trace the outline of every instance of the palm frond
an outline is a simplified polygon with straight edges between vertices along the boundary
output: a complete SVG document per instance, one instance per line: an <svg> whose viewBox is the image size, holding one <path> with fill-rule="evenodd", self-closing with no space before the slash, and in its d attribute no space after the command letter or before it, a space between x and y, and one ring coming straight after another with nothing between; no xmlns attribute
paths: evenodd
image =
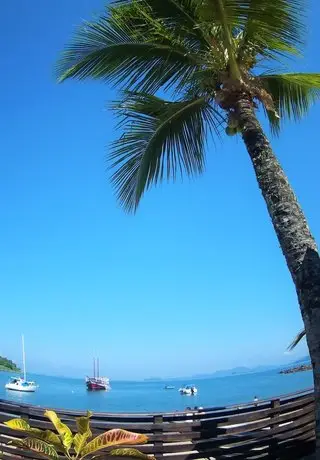
<svg viewBox="0 0 320 460"><path fill-rule="evenodd" d="M223 25L224 18L226 18L231 32L236 28L242 27L244 23L245 17L245 13L249 5L249 0L204 0L200 2L199 13L200 20L204 21L202 25L210 26L208 25L214 26Z"/></svg>
<svg viewBox="0 0 320 460"><path fill-rule="evenodd" d="M155 19L152 24L144 24L140 16L140 27L131 27L131 21L136 21L137 17L128 17L125 22L121 16L104 14L96 22L85 22L79 29L72 43L67 46L57 66L57 72L60 82L69 78L83 79L88 78L100 79L131 89L151 92L155 92L164 85L174 85L189 77L201 62L199 54L192 53L192 49L186 47L184 42L173 36Z"/></svg>
<svg viewBox="0 0 320 460"><path fill-rule="evenodd" d="M241 27L241 19L243 15L243 5L238 4L238 0L203 0L199 9L200 22L202 30L207 30L210 36L219 32L224 48L223 53L225 54L227 67L230 69L230 73L232 78L240 79L240 73L238 64L236 60L236 42L234 39L234 35L239 33L239 27Z"/></svg>
<svg viewBox="0 0 320 460"><path fill-rule="evenodd" d="M166 26L168 28L178 34L183 33L184 36L191 41L196 40L198 43L199 50L202 46L207 46L208 42L208 37L199 26L199 18L198 16L199 4L198 0L120 0L116 0L112 4L131 6L134 4L143 6L141 8L149 7L153 17L161 18Z"/></svg>
<svg viewBox="0 0 320 460"><path fill-rule="evenodd" d="M245 60L257 54L261 54L271 58L278 54L297 54L298 50L303 42L304 34L304 22L305 0L279 0L275 1L265 0L241 0L235 2L242 4L245 21L243 29L243 38L239 50L238 58L240 62Z"/></svg>
<svg viewBox="0 0 320 460"><path fill-rule="evenodd" d="M305 336L306 334L304 329L298 333L291 343L288 348L289 351L292 351L300 342Z"/></svg>
<svg viewBox="0 0 320 460"><path fill-rule="evenodd" d="M273 74L263 75L258 78L268 93L272 96L275 109L280 117L279 120L272 111L267 111L268 116L271 127L274 133L278 133L280 128L280 120L283 119L289 119L300 120L307 112L310 107L320 96L320 74L312 73L286 73L282 74Z"/></svg>
<svg viewBox="0 0 320 460"><path fill-rule="evenodd" d="M165 179L174 179L185 171L190 176L203 173L205 161L204 151L207 134L210 130L215 130L218 134L218 125L223 122L223 117L211 103L203 97L175 102L169 102L150 94L129 92L123 100L113 104L113 108L118 114L121 120L120 124L124 132L120 139L114 142L109 157L111 168L115 170L111 178L121 203L127 211L135 211L145 190L151 186Z"/></svg>

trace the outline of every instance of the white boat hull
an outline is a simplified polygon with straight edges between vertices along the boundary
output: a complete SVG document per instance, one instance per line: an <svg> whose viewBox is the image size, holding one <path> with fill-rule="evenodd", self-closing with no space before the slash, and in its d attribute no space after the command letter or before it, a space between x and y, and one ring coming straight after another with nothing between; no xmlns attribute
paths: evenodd
<svg viewBox="0 0 320 460"><path fill-rule="evenodd" d="M180 388L179 390L180 394L185 395L193 395L197 394L197 390L194 386L193 389L189 388Z"/></svg>
<svg viewBox="0 0 320 460"><path fill-rule="evenodd" d="M13 383L9 383L5 385L5 387L7 390L23 392L35 392L37 387L36 385L25 385Z"/></svg>
<svg viewBox="0 0 320 460"><path fill-rule="evenodd" d="M187 395L191 395L192 394L191 390L187 390L181 389L180 392L180 394Z"/></svg>

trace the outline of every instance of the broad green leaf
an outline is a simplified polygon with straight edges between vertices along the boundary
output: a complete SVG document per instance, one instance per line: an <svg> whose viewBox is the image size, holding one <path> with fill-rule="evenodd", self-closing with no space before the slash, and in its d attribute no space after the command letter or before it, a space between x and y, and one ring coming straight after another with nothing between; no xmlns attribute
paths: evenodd
<svg viewBox="0 0 320 460"><path fill-rule="evenodd" d="M91 437L92 435L90 428L90 417L92 416L92 412L88 411L87 412L87 416L84 416L76 418L76 422L78 431L78 433L83 434L87 434L88 437Z"/></svg>
<svg viewBox="0 0 320 460"><path fill-rule="evenodd" d="M60 438L57 434L50 430L44 430L46 431L38 430L41 432L36 432L34 428L31 432L32 435L54 446L56 449L64 451L64 446Z"/></svg>
<svg viewBox="0 0 320 460"><path fill-rule="evenodd" d="M155 460L155 457L152 455L150 455L143 453L136 449L132 448L117 448L119 449L115 449L111 450L109 454L112 456L117 456L126 457L137 458L143 460Z"/></svg>
<svg viewBox="0 0 320 460"><path fill-rule="evenodd" d="M148 439L146 435L135 433L120 429L114 429L109 431L98 436L88 443L81 453L83 457L108 447L116 446L125 444L126 445L133 445L146 443Z"/></svg>
<svg viewBox="0 0 320 460"><path fill-rule="evenodd" d="M73 445L75 450L78 455L86 445L87 443L88 436L85 434L76 433L73 439Z"/></svg>
<svg viewBox="0 0 320 460"><path fill-rule="evenodd" d="M24 420L20 418L17 418L4 422L5 425L14 430L24 431L28 432L31 428L29 424Z"/></svg>
<svg viewBox="0 0 320 460"><path fill-rule="evenodd" d="M56 429L59 435L64 446L67 450L71 447L73 440L72 432L68 426L62 422L54 411L49 411L47 410L44 415L49 418L49 419L52 423Z"/></svg>
<svg viewBox="0 0 320 460"><path fill-rule="evenodd" d="M73 442L74 447L77 454L79 454L82 449L84 448L87 443L88 439L92 437L92 433L90 429L90 417L92 416L92 412L88 411L86 416L76 418L76 421L78 432L74 437Z"/></svg>
<svg viewBox="0 0 320 460"><path fill-rule="evenodd" d="M22 440L15 440L12 442L13 444L24 448L28 448L30 450L34 452L36 452L46 457L51 460L58 460L59 458L58 454L54 447L50 444L46 443L45 441L33 438L26 438Z"/></svg>
<svg viewBox="0 0 320 460"><path fill-rule="evenodd" d="M32 428L25 420L21 419L13 419L3 423L12 429L26 432L37 438L47 442L55 446L55 447L62 448L63 446L60 439L58 435L53 432L49 430L43 430L36 428Z"/></svg>

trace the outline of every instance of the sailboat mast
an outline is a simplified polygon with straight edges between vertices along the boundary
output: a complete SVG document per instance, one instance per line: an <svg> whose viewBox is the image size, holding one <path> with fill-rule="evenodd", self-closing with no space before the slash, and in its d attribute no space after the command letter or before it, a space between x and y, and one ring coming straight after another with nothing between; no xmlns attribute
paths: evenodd
<svg viewBox="0 0 320 460"><path fill-rule="evenodd" d="M26 380L26 369L25 354L25 350L24 335L22 335L22 346L23 362L23 375L25 382Z"/></svg>
<svg viewBox="0 0 320 460"><path fill-rule="evenodd" d="M97 358L97 378L99 378L99 358Z"/></svg>
<svg viewBox="0 0 320 460"><path fill-rule="evenodd" d="M95 379L96 375L96 369L95 358L93 358L93 376Z"/></svg>

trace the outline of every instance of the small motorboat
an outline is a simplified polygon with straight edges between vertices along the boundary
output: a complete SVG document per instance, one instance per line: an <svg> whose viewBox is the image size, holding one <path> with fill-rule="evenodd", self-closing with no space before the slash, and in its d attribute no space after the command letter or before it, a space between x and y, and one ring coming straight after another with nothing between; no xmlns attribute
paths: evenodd
<svg viewBox="0 0 320 460"><path fill-rule="evenodd" d="M23 367L23 378L21 377L12 377L9 382L4 386L8 390L23 392L35 392L38 387L35 382L31 381L28 381L26 375L26 367L25 350L24 337L22 334L22 345Z"/></svg>
<svg viewBox="0 0 320 460"><path fill-rule="evenodd" d="M193 395L197 394L198 390L197 389L194 385L188 385L190 386L185 386L180 388L179 390L180 394L185 395Z"/></svg>
<svg viewBox="0 0 320 460"><path fill-rule="evenodd" d="M166 385L164 388L166 390L174 390L175 388L175 386Z"/></svg>

